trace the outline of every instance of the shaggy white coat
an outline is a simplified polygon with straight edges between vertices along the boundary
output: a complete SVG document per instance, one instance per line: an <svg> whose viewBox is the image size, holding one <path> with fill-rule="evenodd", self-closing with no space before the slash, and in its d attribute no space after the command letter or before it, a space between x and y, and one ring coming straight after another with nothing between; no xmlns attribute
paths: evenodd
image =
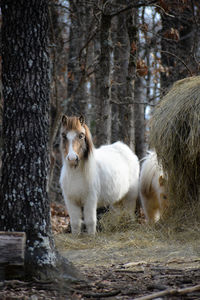
<svg viewBox="0 0 200 300"><path fill-rule="evenodd" d="M60 182L65 202L70 216L70 220L72 229L72 233L79 234L81 229L82 217L82 206L83 208L83 218L88 234L95 234L96 230L96 210L98 206L102 207L103 206L111 205L125 198L125 207L134 215L138 195L139 177L139 162L137 156L133 153L129 147L121 142L115 142L117 143L103 146L98 149L94 148L86 160L81 160L77 168L70 168L68 161L64 156L60 179Z"/></svg>

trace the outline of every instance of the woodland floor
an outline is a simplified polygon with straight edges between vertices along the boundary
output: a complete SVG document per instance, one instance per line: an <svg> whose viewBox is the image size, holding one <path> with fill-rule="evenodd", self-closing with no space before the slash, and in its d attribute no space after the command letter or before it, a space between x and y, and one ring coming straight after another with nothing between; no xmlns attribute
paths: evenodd
<svg viewBox="0 0 200 300"><path fill-rule="evenodd" d="M67 288L63 282L56 283L50 282L24 282L16 280L0 282L0 299L28 299L32 300L43 299L72 299L76 300L81 299L141 299L171 299L200 299L200 234L192 235L188 233L181 232L174 234L170 232L166 235L162 231L153 229L143 224L136 224L134 230L130 230L119 232L99 232L94 238L84 234L78 237L73 237L69 232L69 220L66 213L64 215L62 206L56 205L52 207L52 223L57 247L63 256L70 260L84 277L84 281L74 282Z"/></svg>

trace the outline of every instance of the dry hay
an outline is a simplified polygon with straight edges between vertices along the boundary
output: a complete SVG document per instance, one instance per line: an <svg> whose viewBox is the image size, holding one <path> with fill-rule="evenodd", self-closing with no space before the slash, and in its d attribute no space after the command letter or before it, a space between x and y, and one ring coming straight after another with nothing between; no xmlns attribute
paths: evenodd
<svg viewBox="0 0 200 300"><path fill-rule="evenodd" d="M125 232L128 230L132 230L134 229L136 225L136 221L135 220L131 214L127 213L127 210L121 207L119 208L121 209L112 209L112 208L103 215L100 220L99 223L101 230L101 231L106 232L111 232L109 233L116 232Z"/></svg>
<svg viewBox="0 0 200 300"><path fill-rule="evenodd" d="M156 263L161 262L166 263L171 260L178 259L184 262L191 259L197 259L200 250L199 245L200 230L199 223L192 227L184 226L175 231L169 226L161 222L151 226L144 223L140 224L137 222L124 222L122 230L118 230L120 225L117 225L117 222L110 228L113 218L113 214L108 213L104 218L104 226L103 231L99 232L94 236L84 233L79 236L75 236L71 234L55 235L56 244L62 254L75 263L73 264L84 269L90 267L94 267L101 266L108 267L113 264L119 265L144 261L148 264L154 262Z"/></svg>
<svg viewBox="0 0 200 300"><path fill-rule="evenodd" d="M80 250L95 249L98 251L100 247L106 251L133 247L134 249L138 249L152 247L155 243L160 244L165 243L170 240L180 242L184 244L189 242L190 243L199 241L200 233L200 229L199 225L200 219L195 218L195 211L194 214L193 227L189 226L190 219L188 217L188 222L183 221L183 213L181 209L179 214L178 214L176 219L182 225L175 228L172 215L169 219L171 221L166 223L166 220L162 220L158 223L152 224L145 223L144 220L134 220L123 210L120 212L116 212L110 211L104 214L100 221L101 227L101 231L94 235L89 235L86 233L77 236L72 234L64 234L60 235L57 241L57 246L70 250ZM187 217L186 212L184 217Z"/></svg>
<svg viewBox="0 0 200 300"><path fill-rule="evenodd" d="M187 219L190 210L191 216L200 215L200 208L196 206L200 199L199 189L200 191L200 76L183 79L175 83L169 92L162 100L156 108L150 122L150 133L149 140L151 147L155 148L160 162L168 178L168 189L171 208L171 212L179 212L179 220L183 219L185 214Z"/></svg>
<svg viewBox="0 0 200 300"><path fill-rule="evenodd" d="M116 237L119 242L122 236L126 241L122 242L128 245L132 243L136 245L141 246L150 245L156 238L160 241L174 240L178 240L184 243L188 241L199 240L200 234L200 203L188 203L184 206L179 208L176 214L176 218L171 210L175 208L172 206L170 207L168 212L158 223L150 224L146 223L144 219L140 217L135 220L129 215L127 215L127 210L115 211L109 210L101 219L100 222L102 231L100 232L105 236L111 236L114 240ZM132 237L134 238L134 242L132 241ZM192 220L192 227L191 224L191 218ZM142 242L139 240L142 239Z"/></svg>

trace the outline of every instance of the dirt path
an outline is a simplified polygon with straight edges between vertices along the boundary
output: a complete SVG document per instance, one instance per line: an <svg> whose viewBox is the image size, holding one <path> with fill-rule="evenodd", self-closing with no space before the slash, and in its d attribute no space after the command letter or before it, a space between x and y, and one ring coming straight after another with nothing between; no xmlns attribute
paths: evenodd
<svg viewBox="0 0 200 300"><path fill-rule="evenodd" d="M62 254L74 263L74 264L88 280L88 284L76 285L74 289L73 299L134 299L146 295L155 295L154 297L145 299L200 299L200 258L200 241L191 239L187 241L175 240L165 240L159 236L155 238L154 234L138 230L133 233L131 232L106 234L98 234L94 239L85 235L81 237L75 238L70 234L57 237L57 244Z"/></svg>

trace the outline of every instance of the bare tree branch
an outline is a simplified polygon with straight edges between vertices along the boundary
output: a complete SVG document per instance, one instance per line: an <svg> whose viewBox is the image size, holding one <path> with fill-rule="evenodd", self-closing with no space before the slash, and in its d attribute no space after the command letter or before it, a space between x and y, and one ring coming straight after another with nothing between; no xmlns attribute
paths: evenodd
<svg viewBox="0 0 200 300"><path fill-rule="evenodd" d="M193 73L192 72L184 61L179 57L173 53L172 53L168 51L160 50L160 52L170 55L174 57L182 63L188 71L191 77L192 75L193 77Z"/></svg>

